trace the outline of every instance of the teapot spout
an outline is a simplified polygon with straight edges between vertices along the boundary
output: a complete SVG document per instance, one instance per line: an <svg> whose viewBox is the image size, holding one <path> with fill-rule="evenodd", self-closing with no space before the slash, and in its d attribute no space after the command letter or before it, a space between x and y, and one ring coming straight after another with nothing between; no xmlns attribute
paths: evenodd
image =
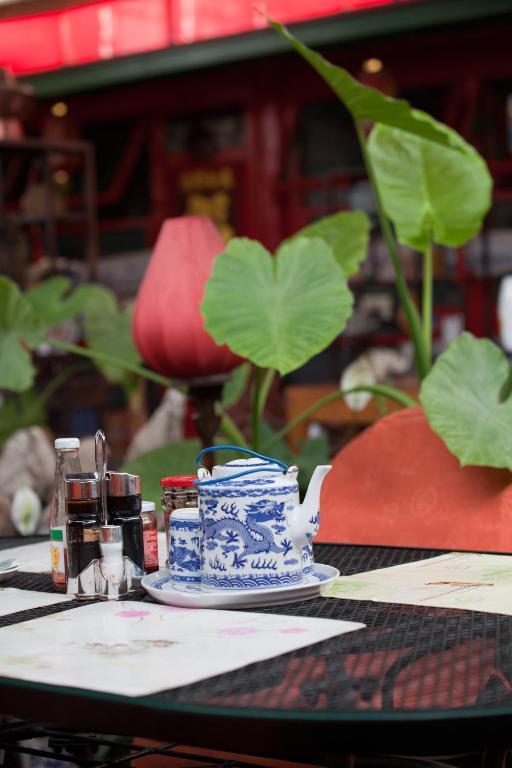
<svg viewBox="0 0 512 768"><path fill-rule="evenodd" d="M331 465L319 465L315 469L311 478L303 503L296 508L294 512L293 538L296 546L302 547L311 542L318 529L319 521L320 495L322 484L325 477L331 468Z"/></svg>

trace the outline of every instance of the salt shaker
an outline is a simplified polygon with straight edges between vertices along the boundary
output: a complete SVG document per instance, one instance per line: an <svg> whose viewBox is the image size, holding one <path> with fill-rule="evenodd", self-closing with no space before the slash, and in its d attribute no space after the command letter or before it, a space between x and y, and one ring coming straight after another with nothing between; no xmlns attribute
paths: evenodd
<svg viewBox="0 0 512 768"><path fill-rule="evenodd" d="M100 543L101 557L99 569L100 571L100 580L99 591L102 598L107 600L116 599L128 592L125 570L125 564L123 554L123 535L121 526L117 525L105 525L100 528Z"/></svg>

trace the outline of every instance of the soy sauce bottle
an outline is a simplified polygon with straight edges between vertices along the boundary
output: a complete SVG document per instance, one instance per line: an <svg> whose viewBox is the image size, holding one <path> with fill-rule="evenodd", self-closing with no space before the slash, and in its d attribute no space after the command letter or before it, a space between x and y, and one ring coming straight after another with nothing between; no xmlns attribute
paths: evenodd
<svg viewBox="0 0 512 768"><path fill-rule="evenodd" d="M127 575L132 577L132 585L134 580L144 576L144 558L143 525L141 517L141 510L142 506L140 477L132 474L112 471L107 473L107 499L108 521L110 525L121 525L123 536L123 549L127 571Z"/></svg>
<svg viewBox="0 0 512 768"><path fill-rule="evenodd" d="M98 596L97 579L99 561L101 554L99 539L101 520L101 491L99 481L93 473L78 473L65 476L65 489L67 520L66 527L68 576L67 593L81 599L90 599Z"/></svg>

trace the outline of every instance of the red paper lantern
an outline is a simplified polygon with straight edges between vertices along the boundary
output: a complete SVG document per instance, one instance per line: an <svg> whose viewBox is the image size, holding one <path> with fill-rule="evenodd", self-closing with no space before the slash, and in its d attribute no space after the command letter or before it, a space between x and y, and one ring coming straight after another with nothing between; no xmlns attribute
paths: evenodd
<svg viewBox="0 0 512 768"><path fill-rule="evenodd" d="M215 257L225 249L225 243L211 221L205 217L188 216L165 220L163 224L136 299L133 323L133 332L136 345L143 358L152 368L169 377L187 379L226 373L243 361L232 353L227 346L219 346L205 330L200 308L206 283L210 275Z"/></svg>

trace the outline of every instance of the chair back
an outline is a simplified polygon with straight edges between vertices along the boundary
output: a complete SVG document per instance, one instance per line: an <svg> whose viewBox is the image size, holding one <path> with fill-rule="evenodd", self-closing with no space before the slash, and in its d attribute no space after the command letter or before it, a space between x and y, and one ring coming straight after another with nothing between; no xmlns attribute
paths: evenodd
<svg viewBox="0 0 512 768"><path fill-rule="evenodd" d="M512 473L508 470L477 467L461 467L458 459L449 452L444 443L431 429L422 410L414 408L400 411L383 418L343 448L332 462L332 468L323 485L321 500L321 525L316 541L327 542L502 552L512 552Z"/></svg>

